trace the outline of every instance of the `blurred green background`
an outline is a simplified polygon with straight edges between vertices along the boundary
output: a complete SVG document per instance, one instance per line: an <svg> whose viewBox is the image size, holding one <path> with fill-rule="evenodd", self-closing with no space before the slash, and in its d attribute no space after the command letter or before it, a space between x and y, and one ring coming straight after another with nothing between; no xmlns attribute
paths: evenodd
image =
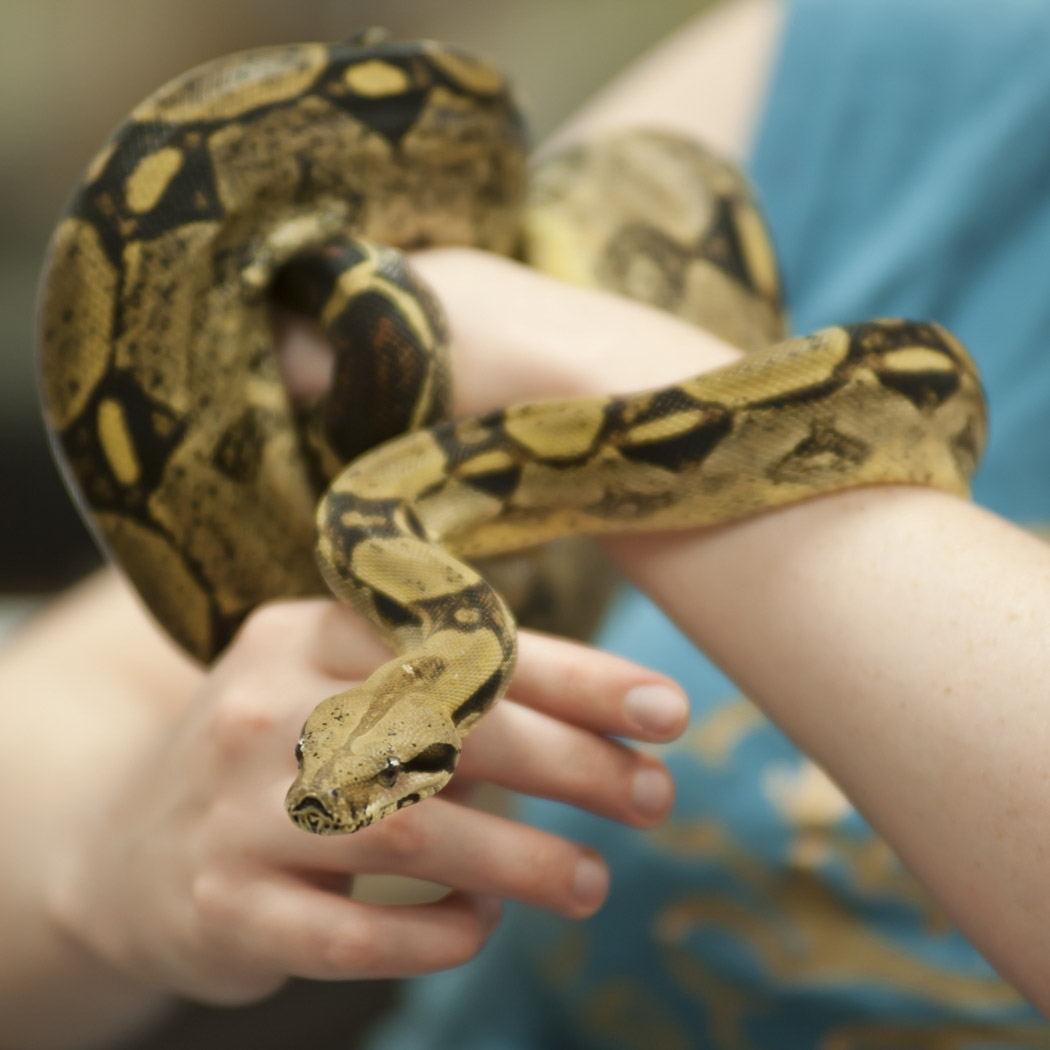
<svg viewBox="0 0 1050 1050"><path fill-rule="evenodd" d="M704 6L704 0L386 0L1 0L0 7L0 322L5 350L0 356L0 594L38 594L52 591L80 575L98 559L53 466L39 419L34 376L36 285L48 237L68 193L97 147L138 101L168 79L205 60L242 48L295 41L342 39L365 25L385 25L398 37L428 36L454 42L489 57L512 77L524 101L538 142L617 71Z"/></svg>
<svg viewBox="0 0 1050 1050"><path fill-rule="evenodd" d="M5 350L0 356L0 625L27 606L22 599L52 592L97 563L97 556L52 463L40 421L34 375L36 285L50 231L71 188L97 147L138 101L168 79L205 60L243 48L296 41L343 39L364 26L384 25L399 37L429 36L456 43L489 57L512 77L525 104L537 143L625 65L707 5L701 0L297 0L0 0L0 322ZM280 996L256 1007L234 1011L186 1006L160 1033L128 1044L139 1050L239 1050L279 1050L316 1044L346 1050L356 1045L364 1021L385 1009L393 992L385 982L327 986L296 981Z"/></svg>

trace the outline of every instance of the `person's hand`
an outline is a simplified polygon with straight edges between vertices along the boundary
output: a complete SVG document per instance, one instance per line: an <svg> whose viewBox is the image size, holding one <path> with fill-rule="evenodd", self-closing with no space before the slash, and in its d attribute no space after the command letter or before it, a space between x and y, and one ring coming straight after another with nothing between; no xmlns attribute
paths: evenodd
<svg viewBox="0 0 1050 1050"><path fill-rule="evenodd" d="M455 779L446 792L348 837L313 837L293 826L282 803L296 769L292 746L309 711L320 700L365 677L388 655L362 620L329 601L272 604L253 615L218 665L196 681L194 702L171 718L170 729L139 753L115 755L120 767L66 842L47 891L60 926L76 941L128 977L160 989L214 1002L244 1002L266 995L291 975L335 979L415 974L456 965L476 953L496 923L500 899L517 899L576 918L592 914L604 899L608 877L600 857L563 839L465 805L472 782L487 781L526 793L558 799L641 828L657 822L670 808L673 787L660 763L609 738L669 741L685 727L685 697L661 677L597 651L524 632L511 699L502 701L467 739ZM567 286L509 261L464 248L420 253L415 265L446 306L453 334L456 413L478 412L523 398L620 390L670 380L732 356L720 343L661 312L597 292ZM286 378L293 393L316 394L327 382L329 352L312 327L285 317L280 327ZM431 880L454 890L439 903L383 907L347 898L347 882L357 873L401 874ZM147 668L140 689L164 690ZM647 709L656 720L646 725L638 713Z"/></svg>
<svg viewBox="0 0 1050 1050"><path fill-rule="evenodd" d="M387 655L366 624L345 608L323 600L264 606L250 618L225 655L202 680L195 699L150 751L137 755L102 811L69 842L50 891L62 927L84 946L139 982L199 999L230 1004L262 997L292 975L323 979L411 975L456 965L474 954L495 926L501 897L522 900L575 918L593 914L607 893L604 862L592 852L544 832L464 805L465 786L480 780L567 802L636 827L652 826L669 811L673 790L668 773L656 759L608 738L612 735L650 741L672 740L686 725L686 698L661 676L591 649L537 635L522 634L519 667L511 692L467 739L458 772L449 790L348 837L314 837L293 826L282 803L296 767L292 747L305 716L317 701L364 677ZM386 907L354 901L345 895L349 875L382 872L420 877L455 890L438 903Z"/></svg>

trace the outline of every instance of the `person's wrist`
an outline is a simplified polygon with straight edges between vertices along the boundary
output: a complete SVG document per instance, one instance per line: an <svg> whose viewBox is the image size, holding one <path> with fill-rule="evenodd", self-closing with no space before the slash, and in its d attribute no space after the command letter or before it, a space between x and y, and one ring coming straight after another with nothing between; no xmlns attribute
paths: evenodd
<svg viewBox="0 0 1050 1050"><path fill-rule="evenodd" d="M603 396L662 386L736 359L739 352L707 332L655 308L601 290L570 285L513 261L472 249L434 249L414 256L413 264L444 306L451 325L457 412L482 412L518 401L558 397Z"/></svg>

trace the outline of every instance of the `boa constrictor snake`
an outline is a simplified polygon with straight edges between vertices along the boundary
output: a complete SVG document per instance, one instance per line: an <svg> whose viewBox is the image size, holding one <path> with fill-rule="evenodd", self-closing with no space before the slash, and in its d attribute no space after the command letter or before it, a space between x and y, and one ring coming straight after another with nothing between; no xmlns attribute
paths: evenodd
<svg viewBox="0 0 1050 1050"><path fill-rule="evenodd" d="M504 693L516 658L515 623L503 599L465 560L526 548L563 535L710 526L849 486L897 481L965 493L983 445L986 419L978 375L961 344L935 324L880 320L783 342L776 264L743 178L695 145L663 133L637 132L567 151L533 172L528 200L523 126L504 79L492 67L437 42L395 43L370 32L346 44L278 47L223 58L186 74L142 102L89 166L53 236L42 293L41 374L46 420L75 497L104 545L172 636L201 661L217 655L252 609L268 599L319 593L325 585L366 615L399 654L362 684L319 703L295 748L300 770L286 798L291 819L316 834L352 831L441 789L454 771L464 735ZM731 366L637 395L523 404L477 418L448 421L447 333L440 309L395 249L465 244L520 257L551 274L633 296L706 326L750 353ZM269 309L273 298L319 319L337 351L331 394L318 404L293 404L280 378Z"/></svg>

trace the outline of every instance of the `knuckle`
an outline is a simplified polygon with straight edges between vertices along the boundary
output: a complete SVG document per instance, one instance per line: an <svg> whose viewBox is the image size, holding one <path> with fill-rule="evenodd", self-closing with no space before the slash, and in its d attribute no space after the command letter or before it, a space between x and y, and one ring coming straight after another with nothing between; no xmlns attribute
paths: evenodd
<svg viewBox="0 0 1050 1050"><path fill-rule="evenodd" d="M574 700L582 696L589 699L595 694L599 684L595 666L594 651L573 643L563 642L559 638L557 645L543 653L544 661L539 667L522 662L521 671L530 675L532 681L546 692L551 700L556 702L557 698L570 698Z"/></svg>
<svg viewBox="0 0 1050 1050"><path fill-rule="evenodd" d="M628 804L634 776L642 761L639 754L620 742L613 740L587 740L589 751L585 760L567 754L558 766L564 789L568 798L575 803L607 810L611 807L617 810Z"/></svg>
<svg viewBox="0 0 1050 1050"><path fill-rule="evenodd" d="M226 881L212 871L199 871L192 878L189 888L189 906L194 919L193 927L202 930L213 930L228 920L231 913L231 893Z"/></svg>
<svg viewBox="0 0 1050 1050"><path fill-rule="evenodd" d="M591 763L572 761L560 763L556 773L560 783L560 788L566 798L574 802L591 802L605 793L620 790L621 780L610 777L606 769L597 760ZM625 775L625 771L620 770L621 776Z"/></svg>
<svg viewBox="0 0 1050 1050"><path fill-rule="evenodd" d="M629 778L629 763L623 762L626 755L617 743L588 736L562 736L548 747L542 757L544 764L541 768L548 779L547 789L560 799L578 805L591 806L604 797L614 796L623 789L625 778Z"/></svg>
<svg viewBox="0 0 1050 1050"><path fill-rule="evenodd" d="M556 840L535 842L524 858L525 862L515 867L513 874L515 895L527 903L545 905L560 902L568 888L570 892L575 863L571 847L566 843Z"/></svg>
<svg viewBox="0 0 1050 1050"><path fill-rule="evenodd" d="M299 632L303 615L301 602L289 601L273 601L262 604L251 613L240 627L235 644L242 649L266 652L272 651L275 646L282 646Z"/></svg>
<svg viewBox="0 0 1050 1050"><path fill-rule="evenodd" d="M594 675L592 670L584 661L568 661L562 669L559 684L563 689L573 694L589 691L593 684Z"/></svg>
<svg viewBox="0 0 1050 1050"><path fill-rule="evenodd" d="M258 740L272 731L278 723L277 714L264 703L266 692L256 680L255 675L240 675L224 682L213 707L211 719L211 735L222 751L241 753L247 748L254 748Z"/></svg>
<svg viewBox="0 0 1050 1050"><path fill-rule="evenodd" d="M382 968L384 955L381 938L375 923L363 915L359 915L353 924L342 924L338 927L316 931L314 948L317 958L322 967L334 975L358 974L367 975L379 972Z"/></svg>
<svg viewBox="0 0 1050 1050"><path fill-rule="evenodd" d="M460 966L475 957L484 945L487 938L480 919L474 917L469 924L455 934L448 936L443 946L444 956L440 961L439 965L441 969Z"/></svg>

